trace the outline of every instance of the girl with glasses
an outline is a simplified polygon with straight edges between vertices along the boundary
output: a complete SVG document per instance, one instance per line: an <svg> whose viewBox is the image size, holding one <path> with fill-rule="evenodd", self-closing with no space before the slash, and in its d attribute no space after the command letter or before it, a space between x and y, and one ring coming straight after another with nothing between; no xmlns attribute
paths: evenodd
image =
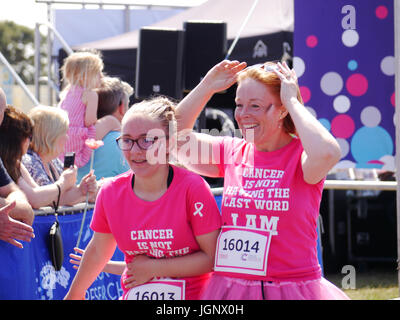
<svg viewBox="0 0 400 320"><path fill-rule="evenodd" d="M177 124L174 111L174 106L167 98L155 98L132 106L122 119L121 137L116 140L131 170L104 183L98 195L91 224L94 234L84 253L77 273L66 298L71 299L83 299L87 289L103 269L113 254L117 244L125 256L126 266L121 278L123 293L122 299L147 300L164 300L195 299L199 298L210 276L214 260L216 241L220 228L220 214L214 198L206 182L199 176L180 167L170 164L170 152L173 148Z"/></svg>

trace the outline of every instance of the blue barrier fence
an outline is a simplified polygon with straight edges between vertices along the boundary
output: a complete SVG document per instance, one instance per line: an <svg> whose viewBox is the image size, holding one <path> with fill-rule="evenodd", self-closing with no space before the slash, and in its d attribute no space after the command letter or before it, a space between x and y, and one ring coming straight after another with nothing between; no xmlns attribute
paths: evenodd
<svg viewBox="0 0 400 320"><path fill-rule="evenodd" d="M60 271L56 271L51 263L48 246L48 234L51 226L55 220L54 215L42 216L37 216L34 223L35 237L30 243L23 243L24 247L22 250L0 240L0 256L2 262L0 266L0 299L39 300L58 300L63 298L67 292L76 273L69 261L69 253L72 253L77 240L84 212L74 213L74 214L59 216L64 248L64 262ZM91 300L118 299L122 292L120 284L120 276L113 275L102 272L87 292L86 299ZM87 211L80 247L85 248L92 236L92 232L89 227L93 210ZM117 249L113 257L114 260L123 260L123 254Z"/></svg>
<svg viewBox="0 0 400 320"><path fill-rule="evenodd" d="M61 227L64 249L64 262L60 271L56 271L51 263L48 246L48 235L50 227L55 220L54 215L36 216L34 224L35 238L29 243L23 242L24 248L20 249L0 240L0 255L1 259L0 270L0 300L62 300L69 288L76 273L69 261L69 254L72 253L77 240L83 216L83 211L71 214L59 215L58 217ZM122 293L119 276L106 273L101 273L86 293L86 300L116 300ZM85 223L82 234L80 247L85 248L93 234L89 227L93 212L93 208L86 213ZM121 251L117 249L112 259L122 261L124 257ZM318 241L319 260L322 267L322 259L320 241ZM215 198L220 208L222 196L218 195Z"/></svg>

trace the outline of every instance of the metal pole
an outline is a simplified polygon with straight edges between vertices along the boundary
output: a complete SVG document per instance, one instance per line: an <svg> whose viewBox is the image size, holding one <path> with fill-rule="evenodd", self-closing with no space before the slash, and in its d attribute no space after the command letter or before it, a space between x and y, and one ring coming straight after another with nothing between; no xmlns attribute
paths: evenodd
<svg viewBox="0 0 400 320"><path fill-rule="evenodd" d="M67 4L80 5L84 6L86 5L119 6L123 6L127 5L131 7L132 6L142 7L167 8L178 8L185 9L193 7L193 5L187 5L167 4L147 3L147 4L142 2L142 3L123 2L123 1L117 3L115 2L93 1L78 1L72 0L74 1L68 0L35 0L36 3L55 4ZM152 1L155 2L157 1Z"/></svg>
<svg viewBox="0 0 400 320"><path fill-rule="evenodd" d="M68 55L73 53L73 51L66 41L65 40L61 35L55 28L51 23L47 22L48 23L41 23L41 25L43 25L50 29L60 42L62 46L67 53Z"/></svg>
<svg viewBox="0 0 400 320"><path fill-rule="evenodd" d="M37 99L35 97L30 91L23 81L8 62L1 52L0 53L0 60L6 67L13 77L22 88L26 94L27 94L30 99L35 105L39 105L39 103Z"/></svg>
<svg viewBox="0 0 400 320"><path fill-rule="evenodd" d="M400 116L400 11L400 0L394 0L394 30L395 60L395 114L396 146L395 158L396 170L396 179L398 183L400 180ZM396 196L397 206L397 234L398 258L397 262L398 274L399 294L400 296L400 186L397 184L397 192Z"/></svg>
<svg viewBox="0 0 400 320"><path fill-rule="evenodd" d="M47 40L47 57L48 61L47 62L47 66L48 82L52 79L51 74L52 76L52 67L51 69L52 63L52 44L53 42L52 31L49 27L48 29ZM48 88L48 105L52 105L53 103L53 90L50 84L48 83L47 90ZM48 23L51 24L51 4L48 3L47 8L47 15Z"/></svg>
<svg viewBox="0 0 400 320"><path fill-rule="evenodd" d="M130 30L130 9L128 5L126 5L124 11L124 32L129 32Z"/></svg>
<svg viewBox="0 0 400 320"><path fill-rule="evenodd" d="M34 60L35 72L34 79L35 89L35 93L36 99L40 101L40 74L41 70L40 57L41 37L39 27L40 29L40 24L36 23L35 28L34 42L35 48Z"/></svg>
<svg viewBox="0 0 400 320"><path fill-rule="evenodd" d="M248 21L253 12L257 5L259 0L255 0L251 8L246 17L239 30L226 55L225 59L229 59L230 56L236 44L240 37L241 33Z"/></svg>

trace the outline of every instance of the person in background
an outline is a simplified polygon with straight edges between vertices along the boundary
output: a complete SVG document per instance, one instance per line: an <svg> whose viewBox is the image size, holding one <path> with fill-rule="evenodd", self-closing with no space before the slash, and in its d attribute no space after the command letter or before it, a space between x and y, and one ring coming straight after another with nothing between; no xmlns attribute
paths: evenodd
<svg viewBox="0 0 400 320"><path fill-rule="evenodd" d="M98 189L96 178L92 172L83 177L80 181L78 185L75 185L77 169L76 166L70 168L64 169L63 164L58 157L64 150L67 136L69 122L67 113L59 108L47 106L38 106L30 110L29 114L29 118L33 123L33 129L30 143L24 149L25 152L22 158L22 164L28 173L26 181L30 181L31 188L37 189L54 188L54 186L68 180L67 186L61 188L60 205L72 205L84 202L88 190L90 195L90 201L94 202Z"/></svg>
<svg viewBox="0 0 400 320"><path fill-rule="evenodd" d="M81 167L88 163L91 156L91 149L85 144L85 140L90 139L101 140L107 132L115 128L119 129L119 123L112 117L104 117L98 120L97 116L98 102L98 95L95 89L101 85L102 73L104 66L100 53L95 52L82 51L73 53L66 58L62 67L63 80L68 84L61 94L60 108L67 111L70 122L68 133L68 138L65 148L65 152L75 152L75 163L77 167ZM64 152L60 156L63 161Z"/></svg>
<svg viewBox="0 0 400 320"><path fill-rule="evenodd" d="M219 239L213 275L202 298L213 300L256 300L260 299L281 300L295 300L348 299L345 293L322 277L317 252L317 222L325 176L341 157L340 147L335 139L303 105L295 72L285 64L269 62L246 68L246 63L225 60L213 67L195 88L181 102L177 108L178 125L183 136L188 135L193 144L201 144L201 150L212 150L206 155L193 156L185 165L199 174L214 177L224 177L223 199L221 209L223 226ZM214 93L227 89L237 81L235 118L244 138L220 137L192 132L195 120Z"/></svg>
<svg viewBox="0 0 400 320"><path fill-rule="evenodd" d="M74 191L78 188L75 185L77 168L69 168L62 173L57 181L49 185L39 186L34 180L22 162L22 157L27 151L32 138L33 130L33 122L26 114L8 105L5 111L3 121L0 127L0 156L4 161L4 165L13 180L25 194L29 202L33 208L39 208L43 206L51 206L53 202L57 203L58 197L60 194L60 204L75 204L77 199L78 192ZM94 183L89 181L95 179L88 177L81 187L83 191L87 189Z"/></svg>
<svg viewBox="0 0 400 320"><path fill-rule="evenodd" d="M174 145L176 134L176 121L174 113L174 105L167 98L158 98L133 105L122 119L121 136L117 141L131 170L116 177L108 179L103 185L97 197L91 225L94 234L85 250L77 273L66 296L66 299L83 299L86 291L110 259L117 245L125 256L126 268L121 278L123 293L122 299L142 300L151 295L153 299L199 299L212 271L216 241L220 228L220 212L208 185L200 176L169 163L170 150ZM167 294L166 289L174 287L172 295Z"/></svg>
<svg viewBox="0 0 400 320"><path fill-rule="evenodd" d="M133 88L127 83L115 77L103 77L101 87L96 90L98 94L98 103L97 118L100 119L105 116L114 117L119 124L129 107L129 99L133 92ZM103 139L104 145L94 151L94 158L93 169L97 179L115 176L129 170L129 166L125 160L121 151L118 147L115 140L120 136L120 127L118 130L115 128L104 135ZM89 172L90 165L89 163L78 169L78 180Z"/></svg>
<svg viewBox="0 0 400 320"><path fill-rule="evenodd" d="M13 181L17 184L27 197L29 202L34 209L44 206L50 206L53 202L57 200L59 193L64 193L70 188L74 186L76 177L76 168L67 170L58 182L52 186L40 187L35 183L26 168L22 163L22 156L27 152L32 136L33 124L30 118L23 112L9 105L5 111L3 121L0 127L0 156L4 161L4 165Z"/></svg>
<svg viewBox="0 0 400 320"><path fill-rule="evenodd" d="M17 220L29 226L33 225L34 217L34 212L25 195L12 180L6 170L0 156L0 207L4 207L14 202L15 202L15 206L11 209L5 209L9 215L9 219ZM4 113L7 107L7 103L6 96L3 90L0 87L0 126L2 122L4 117ZM31 238L33 235L33 230L30 234ZM9 221L4 223L9 226ZM31 231L31 226L27 229ZM9 239L8 236L5 238ZM14 224L12 220L12 224Z"/></svg>

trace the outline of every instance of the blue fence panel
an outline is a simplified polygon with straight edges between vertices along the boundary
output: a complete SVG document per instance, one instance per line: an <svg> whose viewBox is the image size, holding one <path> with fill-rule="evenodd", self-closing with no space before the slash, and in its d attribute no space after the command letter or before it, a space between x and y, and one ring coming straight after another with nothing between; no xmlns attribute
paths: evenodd
<svg viewBox="0 0 400 320"><path fill-rule="evenodd" d="M36 216L34 224L35 237L31 243L23 243L24 247L22 250L0 240L0 254L2 262L0 266L0 299L21 300L56 300L63 299L69 288L76 272L69 260L69 253L72 253L77 240L83 216L83 212L68 215L59 216L64 248L64 262L60 271L56 271L51 263L48 247L48 235L50 227L56 219L53 215L43 216ZM105 273L101 273L86 293L86 300L109 300L118 299L122 292L120 281L120 276ZM87 212L81 240L80 248L85 248L93 234L89 227L93 212L91 209ZM123 260L123 253L117 248L112 260Z"/></svg>

